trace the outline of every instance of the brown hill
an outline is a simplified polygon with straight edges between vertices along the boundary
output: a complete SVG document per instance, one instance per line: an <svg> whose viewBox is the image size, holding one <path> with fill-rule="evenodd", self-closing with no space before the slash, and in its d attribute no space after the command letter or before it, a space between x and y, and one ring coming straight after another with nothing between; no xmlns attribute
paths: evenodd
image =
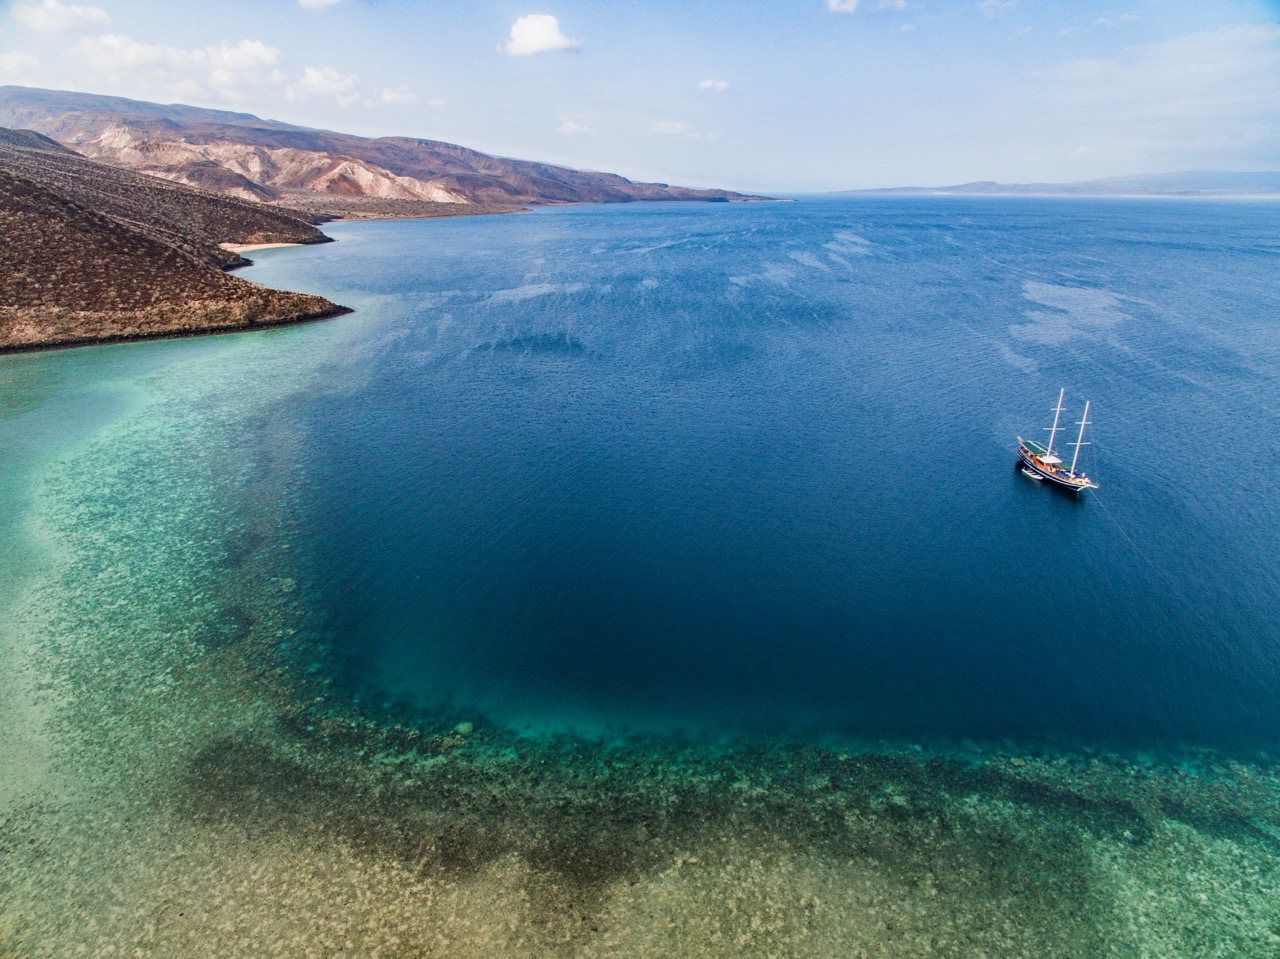
<svg viewBox="0 0 1280 959"><path fill-rule="evenodd" d="M6 267L0 275L0 351L275 325L346 312L321 297L266 289L228 275L221 267L244 261L218 247L219 242L314 242L326 240L314 226L279 210L211 194L88 161L29 131L0 131L0 234L6 238Z"/></svg>
<svg viewBox="0 0 1280 959"><path fill-rule="evenodd" d="M547 164L495 157L440 141L394 137L372 139L290 125L245 114L92 95L8 86L0 88L0 124L28 126L92 158L253 200L302 195L505 206L528 204L654 200L736 200L763 199L722 190L698 190L657 183L636 183L614 174L579 171Z"/></svg>
<svg viewBox="0 0 1280 959"><path fill-rule="evenodd" d="M247 261L218 247L220 243L250 244L264 242L320 243L329 240L304 215L193 189L146 175L93 162L31 130L4 130L0 135L3 168L23 176L86 207L128 223L139 225L218 267L243 266Z"/></svg>
<svg viewBox="0 0 1280 959"><path fill-rule="evenodd" d="M57 154L74 157L79 156L75 151L65 147L50 138L29 129L18 129L0 128L0 145Z"/></svg>

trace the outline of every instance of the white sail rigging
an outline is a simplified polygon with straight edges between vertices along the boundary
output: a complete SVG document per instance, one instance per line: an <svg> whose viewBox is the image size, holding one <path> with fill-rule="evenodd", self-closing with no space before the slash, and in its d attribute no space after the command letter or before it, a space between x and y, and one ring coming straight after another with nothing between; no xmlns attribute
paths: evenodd
<svg viewBox="0 0 1280 959"><path fill-rule="evenodd" d="M1080 429L1077 441L1073 445L1076 449L1071 463L1070 472L1074 475L1076 470L1076 466L1081 446L1090 445L1083 440L1084 428L1088 421L1089 400L1086 402L1082 419L1079 423Z"/></svg>
<svg viewBox="0 0 1280 959"><path fill-rule="evenodd" d="M1044 462L1055 465L1061 463L1060 459L1054 455L1053 450L1054 441L1058 427L1060 414L1064 411L1063 402L1065 395L1065 388L1061 388L1058 402L1054 410L1055 416L1052 428L1046 428L1051 434L1046 448L1047 454L1043 458Z"/></svg>

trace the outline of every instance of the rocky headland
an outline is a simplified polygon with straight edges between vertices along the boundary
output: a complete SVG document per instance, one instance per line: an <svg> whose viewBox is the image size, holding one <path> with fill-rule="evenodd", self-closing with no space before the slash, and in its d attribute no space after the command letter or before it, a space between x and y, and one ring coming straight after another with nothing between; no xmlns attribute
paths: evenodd
<svg viewBox="0 0 1280 959"><path fill-rule="evenodd" d="M219 244L318 243L328 239L302 215L203 191L94 162L31 130L0 130L0 232L6 239L6 269L0 277L0 353L132 339L257 328L339 315L348 310L318 296L267 289L227 274L226 270L251 262Z"/></svg>

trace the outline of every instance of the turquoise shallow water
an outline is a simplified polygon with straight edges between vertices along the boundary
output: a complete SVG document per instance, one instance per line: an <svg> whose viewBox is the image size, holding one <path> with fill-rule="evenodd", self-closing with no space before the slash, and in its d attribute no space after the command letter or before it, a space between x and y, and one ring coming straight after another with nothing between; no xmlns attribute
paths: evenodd
<svg viewBox="0 0 1280 959"><path fill-rule="evenodd" d="M0 358L0 724L13 733L0 740L0 957L73 955L240 956L637 956L1274 956L1280 947L1280 775L1276 769L1275 492L1253 481L1239 454L1276 426L1272 207L1209 203L806 202L772 206L577 208L467 221L330 225L338 244L263 253L249 278L325 294L359 311L336 321L263 333ZM1026 481L1014 468L1011 436L1040 427L1059 385L1094 400L1096 496L1079 503Z"/></svg>
<svg viewBox="0 0 1280 959"><path fill-rule="evenodd" d="M1278 427L1274 208L1246 203L811 199L789 205L582 207L498 219L335 226L336 246L264 259L257 278L361 301L394 299L396 313L343 369L360 384L307 401L299 411L308 494L305 549L333 641L335 677L372 701L397 700L476 711L526 726L737 729L799 727L864 735L1043 739L1148 748L1183 744L1273 750L1280 725L1280 598L1278 493L1249 467L1249 450ZM1062 385L1075 422L1087 397L1094 425L1084 459L1103 489L1078 501L1024 480L1009 453L1016 433L1039 437Z"/></svg>

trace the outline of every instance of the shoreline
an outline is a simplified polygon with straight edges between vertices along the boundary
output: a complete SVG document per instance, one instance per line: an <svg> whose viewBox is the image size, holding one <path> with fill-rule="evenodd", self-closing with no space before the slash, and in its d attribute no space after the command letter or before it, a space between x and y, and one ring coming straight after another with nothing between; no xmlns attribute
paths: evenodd
<svg viewBox="0 0 1280 959"><path fill-rule="evenodd" d="M296 242L271 242L240 244L225 242L218 244L219 248L234 253L241 255L245 253L272 249L303 246L308 244Z"/></svg>
<svg viewBox="0 0 1280 959"><path fill-rule="evenodd" d="M213 336L292 326L331 319L355 313L354 308L336 305L329 309L311 313L258 322L215 327L130 334L126 333L45 343L13 344L0 344L0 356L32 353L134 342Z"/></svg>
<svg viewBox="0 0 1280 959"><path fill-rule="evenodd" d="M136 333L114 333L48 341L20 343L0 343L0 356L151 340L168 339L246 332L250 330L274 328L334 318L352 313L353 309L339 305L324 310L259 322ZM441 211L438 204L429 212L411 212L407 210L372 209L366 210L351 209L340 211L332 209L322 214L327 222L388 220L442 219L460 216L480 216L529 211L530 207L460 204L464 209ZM306 246L334 242L332 237L322 234L320 238L310 242L280 241L249 243L220 242L218 248L242 258L241 262L229 264L221 269L227 273L254 265L244 254L258 251ZM773 198L759 197L730 198L718 202L779 202ZM563 205L584 205L577 202Z"/></svg>

